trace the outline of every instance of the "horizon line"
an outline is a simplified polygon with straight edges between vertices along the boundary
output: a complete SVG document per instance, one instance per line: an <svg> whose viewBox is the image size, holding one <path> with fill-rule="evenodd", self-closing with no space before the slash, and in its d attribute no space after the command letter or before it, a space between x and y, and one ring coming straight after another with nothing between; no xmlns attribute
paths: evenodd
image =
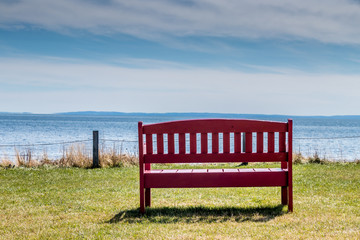
<svg viewBox="0 0 360 240"><path fill-rule="evenodd" d="M312 117L310 118L319 117L325 118L348 117L359 117L360 119L360 115L304 115L282 114L273 114L251 113L227 113L205 112L131 112L109 111L71 111L69 112L64 112L44 113L22 112L0 112L3 116L4 114L29 115L78 115L109 115L107 116L116 115L177 115L181 114L188 115L234 115L253 116L257 115L258 116L262 116L285 117Z"/></svg>

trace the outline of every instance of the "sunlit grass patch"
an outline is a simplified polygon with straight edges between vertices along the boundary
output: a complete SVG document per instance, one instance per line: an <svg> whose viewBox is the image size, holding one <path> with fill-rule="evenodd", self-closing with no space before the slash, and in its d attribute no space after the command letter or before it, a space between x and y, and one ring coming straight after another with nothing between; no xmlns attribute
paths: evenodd
<svg viewBox="0 0 360 240"><path fill-rule="evenodd" d="M138 168L134 166L119 168L109 168L93 169L46 167L28 168L0 168L0 239L155 239L323 239L357 239L360 235L360 173L360 165L354 163L340 164L302 164L294 166L294 213L287 213L287 207L280 205L280 188L221 188L187 189L153 189L152 205L143 216L139 212L139 195ZM194 165L174 165L175 168L188 168ZM234 163L220 167L237 167ZM253 165L257 167L266 167L270 165Z"/></svg>

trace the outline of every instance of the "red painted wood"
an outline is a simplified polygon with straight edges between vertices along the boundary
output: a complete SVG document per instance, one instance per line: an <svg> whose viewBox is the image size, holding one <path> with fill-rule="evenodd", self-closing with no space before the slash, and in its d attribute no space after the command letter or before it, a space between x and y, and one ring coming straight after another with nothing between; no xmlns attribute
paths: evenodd
<svg viewBox="0 0 360 240"><path fill-rule="evenodd" d="M157 134L157 153L159 154L163 154L164 152L164 145L163 134Z"/></svg>
<svg viewBox="0 0 360 240"><path fill-rule="evenodd" d="M237 153L241 153L241 133L237 132L235 133L234 134L234 152Z"/></svg>
<svg viewBox="0 0 360 240"><path fill-rule="evenodd" d="M287 123L266 121L256 120L248 120L226 119L199 119L197 120L188 120L168 122L163 123L149 124L144 126L143 130L145 134L158 133L188 133L211 132L287 132Z"/></svg>
<svg viewBox="0 0 360 240"><path fill-rule="evenodd" d="M226 153L230 153L230 134L228 132L224 132L226 133L223 133L223 152Z"/></svg>
<svg viewBox="0 0 360 240"><path fill-rule="evenodd" d="M139 169L140 189L139 187L140 195L140 212L143 213L145 212L145 205L144 186L144 165L143 156L144 152L143 145L143 124L144 123L140 122L138 124L138 134L139 152Z"/></svg>
<svg viewBox="0 0 360 240"><path fill-rule="evenodd" d="M144 163L144 170L146 171L151 170L151 164L149 163ZM147 191L145 188L145 205L146 207L146 202L147 200L146 199L150 197L148 196L147 195Z"/></svg>
<svg viewBox="0 0 360 240"><path fill-rule="evenodd" d="M280 132L279 135L279 152L286 152L286 133L284 132ZM285 162L281 162L281 168L286 169L287 169L288 165L287 161L283 161Z"/></svg>
<svg viewBox="0 0 360 240"><path fill-rule="evenodd" d="M168 154L174 154L175 149L174 140L174 135L175 134L172 133L168 134Z"/></svg>
<svg viewBox="0 0 360 240"><path fill-rule="evenodd" d="M201 152L202 154L206 154L208 151L208 142L207 133L201 133Z"/></svg>
<svg viewBox="0 0 360 240"><path fill-rule="evenodd" d="M152 138L152 134L146 134L146 154L153 154L153 145Z"/></svg>
<svg viewBox="0 0 360 240"><path fill-rule="evenodd" d="M196 137L196 133L190 133L190 153L192 154L196 154L197 144Z"/></svg>
<svg viewBox="0 0 360 240"><path fill-rule="evenodd" d="M281 201L282 205L287 205L288 203L288 187L286 186L282 186L281 189Z"/></svg>
<svg viewBox="0 0 360 240"><path fill-rule="evenodd" d="M252 153L252 132L246 132L245 135L245 146L246 144L245 151L247 153Z"/></svg>
<svg viewBox="0 0 360 240"><path fill-rule="evenodd" d="M233 162L277 162L286 161L288 154L286 153L230 153L210 154L204 153L206 154L174 154L170 156L166 154L162 155L144 155L144 162L149 163L200 163Z"/></svg>
<svg viewBox="0 0 360 240"><path fill-rule="evenodd" d="M292 173L292 153L293 129L293 122L290 118L288 121L288 208L289 212L293 212L293 192Z"/></svg>
<svg viewBox="0 0 360 240"><path fill-rule="evenodd" d="M280 132L279 135L279 152L285 152L286 150L286 136L285 132Z"/></svg>
<svg viewBox="0 0 360 240"><path fill-rule="evenodd" d="M179 136L179 153L181 154L185 154L186 150L186 144L185 137L185 133L180 133Z"/></svg>
<svg viewBox="0 0 360 240"><path fill-rule="evenodd" d="M147 170L151 170L151 164L150 163L146 163L144 164L145 168L143 169Z"/></svg>
<svg viewBox="0 0 360 240"><path fill-rule="evenodd" d="M275 135L274 132L268 132L268 153L274 153L274 148L275 144L274 143L275 139Z"/></svg>
<svg viewBox="0 0 360 240"><path fill-rule="evenodd" d="M212 133L212 153L215 154L219 153L219 134L217 133Z"/></svg>
<svg viewBox="0 0 360 240"><path fill-rule="evenodd" d="M145 188L186 188L219 187L254 187L277 186L287 186L287 175L286 171L277 172L265 171L230 172L220 171L223 169L208 169L208 172L185 172L180 174L178 173L145 173Z"/></svg>
<svg viewBox="0 0 360 240"><path fill-rule="evenodd" d="M263 143L264 141L263 136L263 132L257 132L257 153L263 153Z"/></svg>
<svg viewBox="0 0 360 240"><path fill-rule="evenodd" d="M146 125L144 127L140 121L138 126L139 136L139 158L140 180L140 212L145 213L145 206L151 206L151 188L186 187L254 187L281 186L281 202L288 205L289 212L293 212L292 167L292 121L290 120L286 123L251 120L224 120L218 119L208 120L189 120ZM281 169L202 169L181 169L151 170L151 163L210 163L212 162L282 162ZM224 153L218 153L218 135L221 131L224 135ZM257 153L252 153L252 132L257 132ZM268 152L263 154L263 132L268 132ZM274 153L274 132L279 132L279 153ZM163 154L163 132L168 134L168 154ZM174 133L179 134L179 154L174 154ZM197 146L196 137L197 132L201 132L201 154L196 153ZM212 132L212 153L208 154L208 145L207 132ZM185 133L190 133L190 154L186 154L186 146ZM157 134L157 154L153 154L152 134ZM234 132L234 153L230 153L230 132ZM241 132L245 132L245 153L241 153ZM146 151L143 142L143 134L146 134ZM286 132L288 132L288 141L286 145Z"/></svg>
<svg viewBox="0 0 360 240"><path fill-rule="evenodd" d="M151 188L145 188L145 207L150 207L151 205Z"/></svg>
<svg viewBox="0 0 360 240"><path fill-rule="evenodd" d="M152 155L153 153L153 138L152 134L146 134L146 154L148 155ZM151 196L151 190L149 188L145 188L145 207L150 206ZM151 170L151 164L149 163L145 163L145 171Z"/></svg>

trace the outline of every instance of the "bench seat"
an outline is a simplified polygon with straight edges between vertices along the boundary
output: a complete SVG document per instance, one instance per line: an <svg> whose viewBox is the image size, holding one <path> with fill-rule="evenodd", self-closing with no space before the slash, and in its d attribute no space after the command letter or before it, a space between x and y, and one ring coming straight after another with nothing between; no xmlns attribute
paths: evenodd
<svg viewBox="0 0 360 240"><path fill-rule="evenodd" d="M287 176L288 172L287 169L275 168L247 168L243 169L175 169L145 170L144 172L145 188L194 188L217 187L264 187L283 186L287 186Z"/></svg>

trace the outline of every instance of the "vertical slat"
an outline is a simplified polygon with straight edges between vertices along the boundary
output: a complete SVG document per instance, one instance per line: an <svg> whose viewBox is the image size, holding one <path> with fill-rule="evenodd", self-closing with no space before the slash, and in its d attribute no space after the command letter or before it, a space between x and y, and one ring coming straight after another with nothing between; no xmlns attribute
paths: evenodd
<svg viewBox="0 0 360 240"><path fill-rule="evenodd" d="M190 153L192 154L196 154L197 143L196 140L196 133L190 133Z"/></svg>
<svg viewBox="0 0 360 240"><path fill-rule="evenodd" d="M284 132L279 132L279 152L285 152L286 150L286 133ZM282 162L281 163L281 168L286 169L287 169L287 167L288 163L284 161Z"/></svg>
<svg viewBox="0 0 360 240"><path fill-rule="evenodd" d="M186 149L185 140L185 133L179 133L179 153L181 154L185 154Z"/></svg>
<svg viewBox="0 0 360 240"><path fill-rule="evenodd" d="M202 154L206 154L207 152L208 147L207 146L208 144L207 133L201 133L201 152Z"/></svg>
<svg viewBox="0 0 360 240"><path fill-rule="evenodd" d="M150 154L149 155L153 154L153 145L152 138L152 134L146 134L146 154Z"/></svg>
<svg viewBox="0 0 360 240"><path fill-rule="evenodd" d="M230 151L230 134L228 133L223 133L223 152L225 153L229 153Z"/></svg>
<svg viewBox="0 0 360 240"><path fill-rule="evenodd" d="M175 145L174 144L174 135L173 133L169 133L168 136L168 153L170 154L174 154Z"/></svg>
<svg viewBox="0 0 360 240"><path fill-rule="evenodd" d="M157 153L159 154L163 154L164 152L164 147L163 134L157 134Z"/></svg>
<svg viewBox="0 0 360 240"><path fill-rule="evenodd" d="M270 153L274 153L274 145L275 147L274 142L275 136L274 132L268 132L268 152Z"/></svg>
<svg viewBox="0 0 360 240"><path fill-rule="evenodd" d="M217 133L212 133L212 153L218 153L219 151L219 134Z"/></svg>
<svg viewBox="0 0 360 240"><path fill-rule="evenodd" d="M240 153L241 151L241 133L237 132L238 133L234 133L234 152L236 153Z"/></svg>
<svg viewBox="0 0 360 240"><path fill-rule="evenodd" d="M246 138L245 142L246 142L245 152L248 153L252 153L252 134L251 132L247 132L245 133L246 137L244 138Z"/></svg>
<svg viewBox="0 0 360 240"><path fill-rule="evenodd" d="M285 152L286 150L286 136L285 132L279 132L279 152Z"/></svg>
<svg viewBox="0 0 360 240"><path fill-rule="evenodd" d="M264 143L263 136L263 132L257 132L257 153L263 153L263 141Z"/></svg>

